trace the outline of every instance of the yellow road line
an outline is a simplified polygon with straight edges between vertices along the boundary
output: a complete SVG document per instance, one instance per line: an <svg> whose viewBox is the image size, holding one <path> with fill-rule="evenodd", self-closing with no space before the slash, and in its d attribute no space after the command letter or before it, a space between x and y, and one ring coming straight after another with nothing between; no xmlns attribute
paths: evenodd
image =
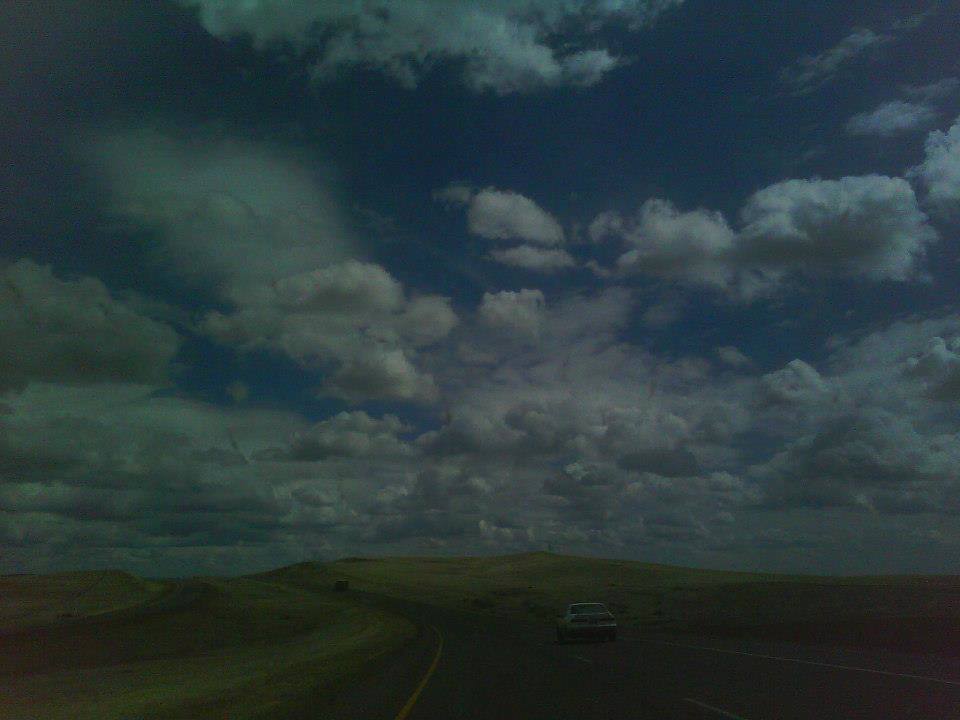
<svg viewBox="0 0 960 720"><path fill-rule="evenodd" d="M418 686L395 718L395 720L405 720L413 708L419 696L429 681L437 666L442 653L443 645L443 637L439 630L434 626L430 626L433 631L437 634L438 640L438 645L436 653L430 666Z"/></svg>

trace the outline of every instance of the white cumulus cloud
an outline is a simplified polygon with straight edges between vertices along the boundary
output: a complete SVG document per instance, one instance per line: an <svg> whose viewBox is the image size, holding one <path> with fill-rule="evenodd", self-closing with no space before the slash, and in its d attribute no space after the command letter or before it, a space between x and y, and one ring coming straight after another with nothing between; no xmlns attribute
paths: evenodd
<svg viewBox="0 0 960 720"><path fill-rule="evenodd" d="M960 203L960 118L946 132L938 130L930 133L926 140L924 162L910 170L911 176L920 179L926 188L928 201L938 208L949 210Z"/></svg>
<svg viewBox="0 0 960 720"><path fill-rule="evenodd" d="M938 238L920 207L913 189L904 178L869 175L845 177L838 180L789 180L766 187L750 196L741 212L742 228L734 230L721 213L700 209L682 212L668 201L655 199L644 202L635 219L625 218L607 210L591 223L591 233L596 240L615 238L626 246L617 263L618 270L715 288L745 300L771 291L789 275L865 277L874 280L912 281L924 277L920 265L928 245Z"/></svg>
<svg viewBox="0 0 960 720"><path fill-rule="evenodd" d="M773 185L754 194L741 212L744 223L737 251L738 261L776 270L803 270L808 272L866 277L875 280L908 280L918 276L918 262L923 256L927 245L936 239L936 232L928 225L926 215L919 209L914 191L905 179L876 175L844 177L839 180L791 180Z"/></svg>
<svg viewBox="0 0 960 720"><path fill-rule="evenodd" d="M682 278L693 282L722 287L729 285L731 269L725 258L733 248L735 234L720 213L699 209L682 213L667 200L652 199L645 202L640 209L636 221L623 236L630 248L618 259L618 266L622 269L651 275Z"/></svg>
<svg viewBox="0 0 960 720"><path fill-rule="evenodd" d="M478 312L481 322L490 327L509 330L520 334L536 337L544 320L545 300L542 291L534 289L523 289L519 291L503 291L496 293L485 293Z"/></svg>
<svg viewBox="0 0 960 720"><path fill-rule="evenodd" d="M413 362L416 349L436 343L448 335L458 321L446 298L423 296L408 300L400 284L379 265L352 260L281 279L271 285L256 286L248 295L237 298L234 312L208 312L201 328L221 342L245 348L267 347L281 350L306 368L322 367L334 362L335 370L323 385L329 393L353 401L372 398L426 401L436 400L437 389L431 376L419 372Z"/></svg>
<svg viewBox="0 0 960 720"><path fill-rule="evenodd" d="M468 229L472 233L488 239L499 240L518 239L545 246L558 245L564 241L564 232L556 219L527 197L513 191L501 191L494 188L487 188L472 195L467 213Z"/></svg>
<svg viewBox="0 0 960 720"><path fill-rule="evenodd" d="M317 78L331 77L355 67L374 67L408 87L416 86L422 76L442 60L464 60L464 83L473 89L501 94L532 91L543 87L594 84L622 61L602 46L601 28L608 22L635 29L683 0L525 0L459 0L371 0L364 2L297 0L180 0L183 4L199 8L200 20L209 32L223 38L249 34L261 48L284 40L300 50L311 50L319 54L313 68ZM580 48L557 37L576 22Z"/></svg>

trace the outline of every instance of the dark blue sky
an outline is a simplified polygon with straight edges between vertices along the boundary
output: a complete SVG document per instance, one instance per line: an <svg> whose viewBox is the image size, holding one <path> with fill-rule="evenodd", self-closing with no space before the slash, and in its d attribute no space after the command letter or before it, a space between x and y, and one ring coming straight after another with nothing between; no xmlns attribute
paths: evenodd
<svg viewBox="0 0 960 720"><path fill-rule="evenodd" d="M74 8L17 4L4 9L0 192L4 294L0 295L0 426L0 545L15 568L110 564L191 573L215 555L238 570L315 556L372 552L492 552L543 546L693 564L829 571L946 570L959 542L960 479L956 474L960 356L957 274L960 195L960 8L953 2L716 2L681 0L372 3L358 11L351 3L183 1ZM109 520L80 512L106 488L116 490ZM253 544L237 529L249 521L262 530ZM77 424L90 430L85 441L61 435Z"/></svg>

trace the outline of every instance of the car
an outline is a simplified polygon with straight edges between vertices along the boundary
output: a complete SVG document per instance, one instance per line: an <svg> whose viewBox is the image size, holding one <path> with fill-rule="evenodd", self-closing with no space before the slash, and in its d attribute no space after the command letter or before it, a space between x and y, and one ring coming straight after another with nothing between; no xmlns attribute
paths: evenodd
<svg viewBox="0 0 960 720"><path fill-rule="evenodd" d="M617 624L613 615L603 603L595 602L570 603L565 614L559 618L556 627L557 642L563 642L569 639L580 638L593 638L605 641L612 641L616 639L617 631Z"/></svg>

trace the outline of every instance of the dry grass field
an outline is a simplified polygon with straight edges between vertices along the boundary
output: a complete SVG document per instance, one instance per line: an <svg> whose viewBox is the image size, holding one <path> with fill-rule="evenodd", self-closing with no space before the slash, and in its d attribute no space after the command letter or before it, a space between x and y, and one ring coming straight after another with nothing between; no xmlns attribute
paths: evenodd
<svg viewBox="0 0 960 720"><path fill-rule="evenodd" d="M414 634L414 627L401 618L357 605L325 588L308 591L265 578L205 579L166 583L141 581L118 572L98 581L98 573L75 573L45 577L19 576L0 578L0 594L4 599L4 628L0 635L0 719L85 719L264 718L297 716L320 701L330 684L357 671L367 662L399 645Z"/></svg>
<svg viewBox="0 0 960 720"><path fill-rule="evenodd" d="M328 563L303 563L248 577L173 581L143 580L119 571L0 577L0 719L174 720L179 719L312 717L336 687L415 635L410 622L357 600L353 591L359 590L477 613L513 617L549 633L554 618L566 602L585 600L606 601L622 624L653 633L678 633L823 643L927 653L960 654L960 577L815 577L711 571L616 560L531 553L496 557L434 558L422 557L350 558ZM351 592L332 592L333 582L348 579Z"/></svg>
<svg viewBox="0 0 960 720"><path fill-rule="evenodd" d="M678 632L883 648L908 652L960 654L960 576L902 576L822 577L714 571L618 560L565 556L542 552L500 557L344 559L324 566L324 571L351 580L353 586L385 594L482 612L523 617L533 622L550 623L566 602L592 599L608 603L622 623L653 632Z"/></svg>

